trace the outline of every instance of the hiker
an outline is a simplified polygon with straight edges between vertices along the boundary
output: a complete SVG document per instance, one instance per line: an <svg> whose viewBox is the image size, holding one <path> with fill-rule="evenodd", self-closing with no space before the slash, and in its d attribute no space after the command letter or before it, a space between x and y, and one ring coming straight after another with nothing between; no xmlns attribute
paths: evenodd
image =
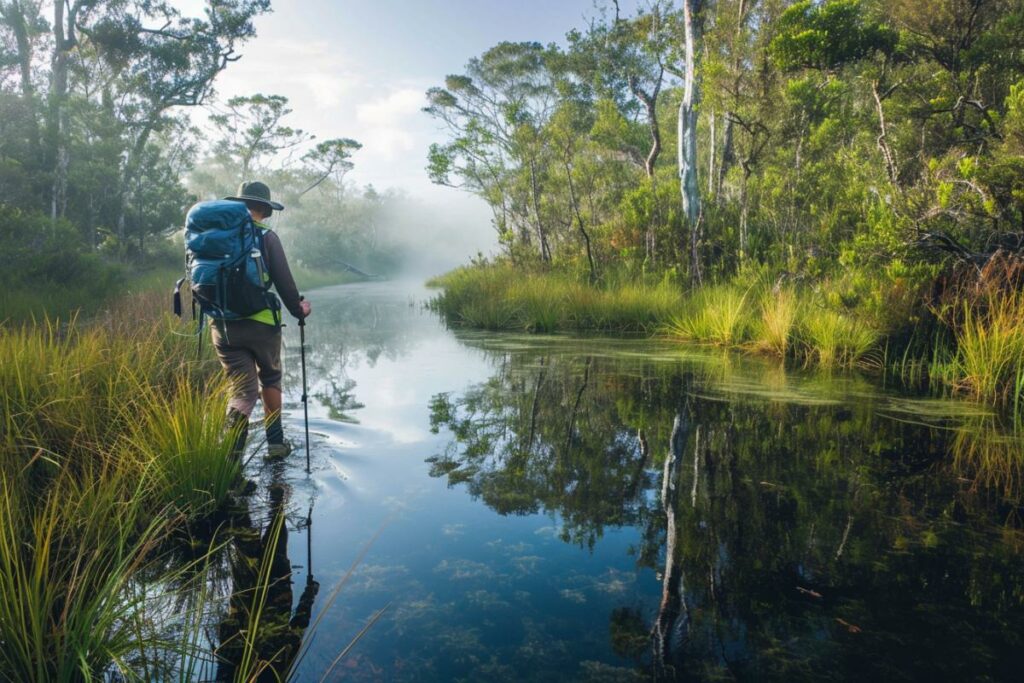
<svg viewBox="0 0 1024 683"><path fill-rule="evenodd" d="M281 378L281 311L277 298L267 292L269 307L240 319L214 319L211 325L213 343L216 353L232 383L232 394L229 404L229 422L238 432L235 450L240 455L245 443L249 416L258 398L262 396L269 458L283 458L291 452L291 445L285 440L280 416L282 405ZM224 199L244 203L260 233L262 252L269 280L290 314L300 320L311 314L310 302L301 299L293 278L279 237L262 222L285 207L272 199L269 187L261 181L241 183L237 194Z"/></svg>

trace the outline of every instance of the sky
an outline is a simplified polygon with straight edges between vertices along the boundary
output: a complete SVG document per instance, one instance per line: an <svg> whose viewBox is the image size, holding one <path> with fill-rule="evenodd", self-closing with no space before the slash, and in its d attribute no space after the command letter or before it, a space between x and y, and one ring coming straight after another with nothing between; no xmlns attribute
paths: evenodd
<svg viewBox="0 0 1024 683"><path fill-rule="evenodd" d="M428 145L446 139L434 121L422 112L427 88L443 84L446 74L461 73L467 61L501 41L563 42L566 32L598 14L594 0L282 0L273 2L273 12L256 19L257 37L240 47L241 59L220 74L215 86L220 100L256 92L288 96L293 111L287 122L324 139L349 136L364 144L354 158L355 168L348 178L359 185L373 184L378 189L399 188L416 197L466 213L468 219L482 222L482 230L490 236L489 212L481 201L457 190L431 185L425 170ZM201 0L179 0L183 9L195 11ZM623 13L630 13L640 0L623 0Z"/></svg>

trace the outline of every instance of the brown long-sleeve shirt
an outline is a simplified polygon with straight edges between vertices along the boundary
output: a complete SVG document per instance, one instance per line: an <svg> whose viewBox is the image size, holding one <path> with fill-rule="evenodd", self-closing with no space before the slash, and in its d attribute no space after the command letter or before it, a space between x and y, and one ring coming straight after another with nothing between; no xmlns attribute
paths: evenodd
<svg viewBox="0 0 1024 683"><path fill-rule="evenodd" d="M268 229L263 226L258 226L264 228L263 237L263 249L268 271L275 288L285 308L296 318L302 318L299 293L293 277L279 237L273 230Z"/></svg>

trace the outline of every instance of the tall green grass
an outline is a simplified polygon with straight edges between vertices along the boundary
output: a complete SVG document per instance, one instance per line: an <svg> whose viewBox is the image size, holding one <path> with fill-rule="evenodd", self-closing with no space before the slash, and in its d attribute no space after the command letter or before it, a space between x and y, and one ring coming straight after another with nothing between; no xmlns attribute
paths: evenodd
<svg viewBox="0 0 1024 683"><path fill-rule="evenodd" d="M807 358L823 368L850 367L864 360L868 353L875 348L878 341L878 334L867 325L849 316L825 309L812 307L805 309L800 325Z"/></svg>
<svg viewBox="0 0 1024 683"><path fill-rule="evenodd" d="M36 325L0 326L0 502L0 670L20 681L72 681L97 679L113 668L128 680L139 680L137 657L158 635L161 616L148 613L133 578L144 569L160 567L158 546L174 528L214 513L229 501L241 467L229 457L231 436L224 433L224 388L215 363L195 361L195 341L168 319L153 315L155 300L132 301L98 321L47 321Z"/></svg>
<svg viewBox="0 0 1024 683"><path fill-rule="evenodd" d="M685 312L670 319L667 329L670 334L684 339L727 346L735 346L747 341L751 321L747 301L749 291L741 292L729 286L717 286L698 291L688 303Z"/></svg>
<svg viewBox="0 0 1024 683"><path fill-rule="evenodd" d="M652 333L665 323L683 304L683 293L669 283L626 283L613 286L594 286L565 274L525 274L508 265L494 265L460 268L430 281L428 285L443 289L432 301L432 307L441 312L451 324L485 329L539 332L568 331L606 331L626 333Z"/></svg>
<svg viewBox="0 0 1024 683"><path fill-rule="evenodd" d="M761 298L760 311L761 315L755 326L755 345L760 349L785 358L790 350L800 308L798 296L793 288L779 288L764 293Z"/></svg>
<svg viewBox="0 0 1024 683"><path fill-rule="evenodd" d="M665 281L653 283L629 279L594 285L563 272L540 272L518 269L506 261L457 269L428 283L442 290L431 303L451 324L495 330L551 331L593 331L652 334L661 332L675 338L774 355L808 367L877 369L884 366L915 386L929 385L981 401L1011 406L1016 414L1024 409L1024 296L1003 277L977 293L954 291L955 310L930 317L946 323L930 347L920 339L934 328L920 325L923 303L915 311L908 298L915 288L902 287L891 293L867 291L867 285L885 287L877 278L861 282L855 296L850 294L847 280L818 282L813 288L769 284L764 276L743 283L713 285L688 293Z"/></svg>

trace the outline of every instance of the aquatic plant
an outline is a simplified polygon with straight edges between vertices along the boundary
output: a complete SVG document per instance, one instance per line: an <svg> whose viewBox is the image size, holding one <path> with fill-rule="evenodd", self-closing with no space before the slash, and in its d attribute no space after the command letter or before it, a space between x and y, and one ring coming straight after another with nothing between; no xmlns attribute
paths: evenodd
<svg viewBox="0 0 1024 683"><path fill-rule="evenodd" d="M1015 401L1020 394L1024 369L1024 304L1018 293L989 296L984 306L963 304L962 318L956 332L956 352L949 367L953 386L979 400L993 402Z"/></svg>
<svg viewBox="0 0 1024 683"><path fill-rule="evenodd" d="M168 517L153 514L147 503L148 479L127 468L114 465L94 471L85 479L65 467L44 491L37 490L26 478L0 472L0 643L0 668L14 680L40 683L98 679L110 666L125 672L132 670L128 661L153 634L139 606L139 597L128 590L132 575L141 567L171 523Z"/></svg>
<svg viewBox="0 0 1024 683"><path fill-rule="evenodd" d="M170 394L147 385L140 387L135 418L130 424L122 446L141 459L144 466L152 468L158 478L155 496L163 503L172 505L189 516L201 515L220 509L227 501L241 474L241 461L232 455L234 435L226 435L225 413L228 393L226 383L223 379L201 390L180 378Z"/></svg>
<svg viewBox="0 0 1024 683"><path fill-rule="evenodd" d="M13 680L56 681L99 678L113 666L125 679L139 679L140 653L161 639L158 626L164 620L148 611L146 591L135 590L134 576L157 563L159 541L187 520L212 513L226 500L241 467L227 456L230 440L223 432L224 397L216 395L223 386L207 364L195 362L194 339L181 333L148 302L131 300L99 324L75 320L0 328L0 412L0 527L0 670L16 672ZM156 586L167 579L166 567L150 578Z"/></svg>
<svg viewBox="0 0 1024 683"><path fill-rule="evenodd" d="M797 319L799 307L797 292L791 288L782 287L775 290L770 290L762 295L760 308L761 316L754 328L755 347L765 350L783 357L787 355Z"/></svg>
<svg viewBox="0 0 1024 683"><path fill-rule="evenodd" d="M668 334L685 339L728 346L738 344L745 341L749 325L749 315L746 309L746 301L750 290L742 292L728 286L715 286L699 291L688 303L686 312L672 318L666 328Z"/></svg>
<svg viewBox="0 0 1024 683"><path fill-rule="evenodd" d="M867 325L848 316L824 308L810 307L806 310L801 323L801 330L806 356L814 361L822 368L850 367L863 360L876 344L878 337L877 333Z"/></svg>
<svg viewBox="0 0 1024 683"><path fill-rule="evenodd" d="M523 330L533 332L550 332L558 330L596 330L622 332L651 332L664 323L682 304L682 293L668 281L651 284L641 282L594 285L565 275L529 273L524 274L502 264L483 267L457 269L427 283L444 289L432 301L432 307L442 313L448 321L455 324L494 330Z"/></svg>

